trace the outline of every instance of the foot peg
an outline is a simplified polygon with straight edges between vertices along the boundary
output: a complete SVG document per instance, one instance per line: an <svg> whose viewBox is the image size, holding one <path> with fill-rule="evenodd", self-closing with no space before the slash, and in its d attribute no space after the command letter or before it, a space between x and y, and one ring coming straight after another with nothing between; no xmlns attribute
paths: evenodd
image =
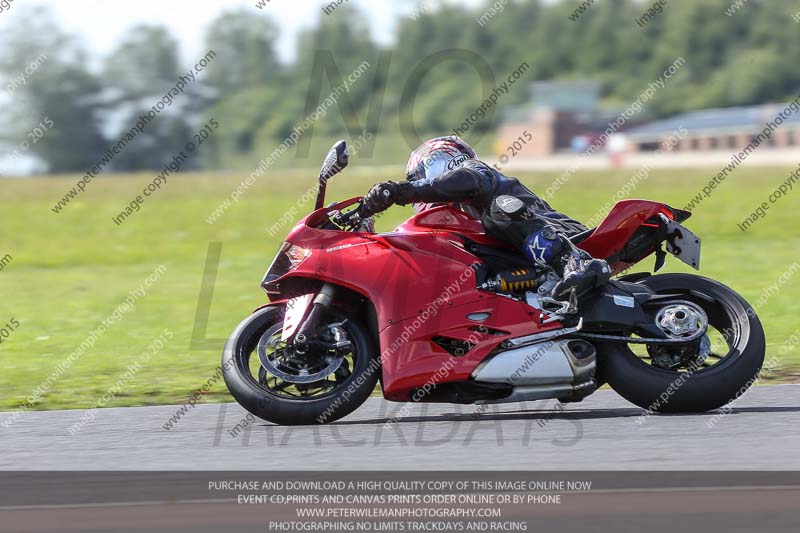
<svg viewBox="0 0 800 533"><path fill-rule="evenodd" d="M554 287L552 297L557 300L564 301L576 300L591 290L608 282L611 278L612 272L607 262L603 260L578 258L573 255L566 266L563 280Z"/></svg>

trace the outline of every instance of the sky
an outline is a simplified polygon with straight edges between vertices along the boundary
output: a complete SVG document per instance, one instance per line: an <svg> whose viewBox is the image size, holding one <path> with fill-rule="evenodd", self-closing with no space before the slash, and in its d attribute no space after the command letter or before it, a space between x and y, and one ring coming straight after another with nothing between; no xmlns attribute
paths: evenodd
<svg viewBox="0 0 800 533"><path fill-rule="evenodd" d="M225 11L234 8L250 9L255 16L263 12L274 19L281 30L278 52L282 61L289 62L294 59L298 33L317 24L322 16L336 16L336 12L326 15L321 8L332 2L354 4L371 22L373 38L379 43L387 44L392 42L396 24L399 18L420 8L435 8L443 3L465 6L484 4L489 0L266 0L263 10L256 7L260 0L14 0L9 8L0 13L0 32L5 25L14 25L15 19L25 16L29 7L46 6L54 15L56 20L65 31L81 38L92 59L92 65L99 68L104 57L114 50L127 30L139 24L161 24L167 26L180 44L181 57L187 66L207 52L204 45L204 33L210 22ZM0 145L0 169L11 169L12 173L26 173L34 167L35 160L25 156L9 167L4 147ZM4 93L0 93L0 107L9 103Z"/></svg>
<svg viewBox="0 0 800 533"><path fill-rule="evenodd" d="M89 51L98 58L109 53L127 29L141 23L160 23L166 25L180 42L183 59L188 62L203 52L203 33L208 24L222 12L230 8L243 7L251 9L253 13L266 13L276 21L282 30L278 52L283 61L293 60L297 34L300 30L314 26L325 15L321 7L337 0L267 0L265 9L255 7L259 0L17 0L17 6L23 1L27 4L47 6L56 14L56 18L65 29L83 38ZM419 5L435 7L441 0L340 0L344 3L354 4L370 18L374 38L381 43L391 43L396 21L400 16L410 13ZM13 24L14 11L22 11L15 6L1 16ZM478 5L482 0L461 0L459 5Z"/></svg>

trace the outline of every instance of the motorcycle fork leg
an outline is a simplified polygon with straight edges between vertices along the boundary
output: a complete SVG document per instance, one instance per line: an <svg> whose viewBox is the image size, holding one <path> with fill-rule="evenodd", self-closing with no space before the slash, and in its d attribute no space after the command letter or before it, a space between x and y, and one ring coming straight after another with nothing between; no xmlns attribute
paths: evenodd
<svg viewBox="0 0 800 533"><path fill-rule="evenodd" d="M296 346L305 344L313 337L314 333L317 329L320 319L324 312L329 309L334 298L336 286L328 283L325 283L317 294L312 303L311 310L306 318L303 322L298 330L294 340Z"/></svg>

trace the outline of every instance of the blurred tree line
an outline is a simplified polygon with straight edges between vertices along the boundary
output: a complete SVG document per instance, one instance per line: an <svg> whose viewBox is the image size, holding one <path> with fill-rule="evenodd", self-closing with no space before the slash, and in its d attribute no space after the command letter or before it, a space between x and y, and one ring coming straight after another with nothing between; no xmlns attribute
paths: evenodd
<svg viewBox="0 0 800 533"><path fill-rule="evenodd" d="M654 118L694 109L787 100L800 90L800 71L793 61L800 56L799 25L791 19L798 6L791 0L752 0L732 17L725 14L732 0L672 0L642 28L636 22L654 3L644 0L599 0L576 21L569 20L579 1L512 0L482 25L476 21L498 2L489 0L474 10L455 5L422 10L419 17L400 20L394 46L386 50L371 39L368 19L351 5L342 5L330 16L319 14L319 24L299 37L296 61L289 65L279 61L275 49L280 30L266 12L248 8L225 12L206 29L205 48L216 52L216 58L188 90L114 161L114 171L160 168L191 138L194 127L213 117L223 125L195 162L205 168L249 169L291 134L294 127L365 60L371 67L284 158L285 165L315 156L337 137L355 138L366 129L379 133L377 150L369 144L359 156L382 162L400 160L421 136L448 133L475 110L495 85L481 78L469 54L476 54L490 65L499 84L524 61L531 67L494 110L464 136L473 142L490 137L503 109L526 102L530 80L590 79L602 82L604 104L617 107L633 100L681 55L688 64L648 106L647 113ZM54 122L52 130L30 150L54 172L83 172L191 67L181 63L178 44L166 26L142 26L131 29L98 68L73 36L66 34L46 12L37 11L0 33L0 74L9 78L23 72L33 57L45 53L48 61L12 95L13 102L2 121L5 139L20 138L46 115Z"/></svg>

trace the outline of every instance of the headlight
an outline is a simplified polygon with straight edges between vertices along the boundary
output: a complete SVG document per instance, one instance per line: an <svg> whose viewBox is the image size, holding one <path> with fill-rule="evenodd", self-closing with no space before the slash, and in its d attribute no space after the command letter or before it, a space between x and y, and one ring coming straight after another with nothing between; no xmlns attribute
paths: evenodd
<svg viewBox="0 0 800 533"><path fill-rule="evenodd" d="M300 265L310 254L310 251L295 245L289 245L288 249L284 253L288 259L290 264L290 268L293 269Z"/></svg>
<svg viewBox="0 0 800 533"><path fill-rule="evenodd" d="M262 282L262 286L267 292L271 294L279 292L279 288L275 282L290 271L298 266L310 255L311 251L289 243L285 242L281 247L273 262L270 266Z"/></svg>

